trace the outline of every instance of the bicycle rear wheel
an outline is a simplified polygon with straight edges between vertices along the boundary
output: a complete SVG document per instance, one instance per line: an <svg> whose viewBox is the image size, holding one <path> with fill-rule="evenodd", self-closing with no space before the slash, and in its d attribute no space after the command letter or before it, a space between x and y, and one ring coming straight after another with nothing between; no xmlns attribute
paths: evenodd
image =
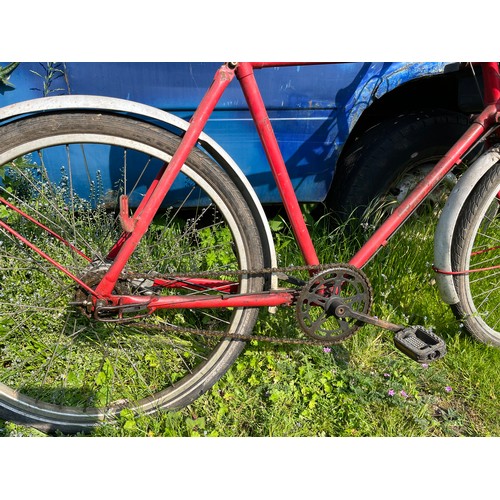
<svg viewBox="0 0 500 500"><path fill-rule="evenodd" d="M500 347L500 216L499 212L500 174L500 163L496 163L477 184L463 207L454 232L451 257L453 271L461 273L453 277L460 303L453 306L456 316L461 319L467 330L481 342Z"/></svg>
<svg viewBox="0 0 500 500"><path fill-rule="evenodd" d="M48 114L30 117L3 126L0 150L1 197L0 266L0 413L8 420L31 425L45 431L61 430L66 433L88 430L102 422L115 419L125 409L144 414L183 407L204 393L223 375L244 347L244 341L200 336L193 331L206 330L247 336L251 333L259 311L251 308L204 310L164 310L131 323L100 322L85 314L84 294L75 282L13 235L13 229L90 287L95 287L110 264L109 251L122 233L118 216L118 196L127 194L132 205L139 203L147 186L165 162L169 161L180 141L175 135L153 125L128 117L88 112ZM236 274L240 270L264 267L259 235L248 206L228 176L202 150L192 152L153 223L127 264L126 274L118 280L115 293L131 295L212 294L257 292L263 289L263 277ZM187 276L208 271L219 278L204 287L190 285ZM172 283L179 277L185 281L182 290L158 286L158 276Z"/></svg>

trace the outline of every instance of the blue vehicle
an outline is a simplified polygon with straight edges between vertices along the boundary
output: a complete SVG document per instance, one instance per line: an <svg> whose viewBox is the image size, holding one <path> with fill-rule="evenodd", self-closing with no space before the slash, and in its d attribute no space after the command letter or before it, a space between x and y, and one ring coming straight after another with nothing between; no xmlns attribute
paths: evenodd
<svg viewBox="0 0 500 500"><path fill-rule="evenodd" d="M476 97L473 78L465 66L454 63L397 63L367 62L265 69L257 73L257 79L300 202L323 202L339 213L347 214L381 194L400 200L430 166L442 155L467 127L469 114L477 110L481 103ZM87 94L117 97L150 105L170 112L184 119L189 119L202 97L220 63L43 63L29 62L13 68L0 62L0 102L2 106L36 97L69 94ZM224 95L205 131L215 141L221 145L245 173L262 203L267 205L280 203L279 195L238 84L232 84ZM112 175L104 178L105 188L112 189L113 179Z"/></svg>

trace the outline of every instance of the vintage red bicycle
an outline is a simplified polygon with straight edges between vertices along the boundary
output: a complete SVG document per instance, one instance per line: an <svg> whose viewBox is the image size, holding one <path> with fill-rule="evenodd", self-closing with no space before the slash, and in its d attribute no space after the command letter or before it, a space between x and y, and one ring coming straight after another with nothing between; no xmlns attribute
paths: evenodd
<svg viewBox="0 0 500 500"><path fill-rule="evenodd" d="M4 418L46 430L83 431L114 418L125 408L141 413L184 407L209 389L227 371L253 334L260 308L294 307L303 336L279 341L327 346L348 339L365 323L393 331L396 347L419 363L437 360L447 352L443 340L423 327L392 324L370 315L373 294L369 281L362 269L453 168L462 163L468 152L481 148L481 154L465 171L449 197L437 227L434 265L443 299L455 309L469 331L481 341L500 346L500 298L496 290L500 271L498 260L500 229L497 216L500 187L500 161L498 127L500 119L500 81L498 63L481 63L485 109L471 120L470 127L436 166L351 259L345 263L320 263L291 183L253 72L283 63L226 63L217 71L212 84L189 123L163 111L133 102L98 96L57 96L27 101L0 109L0 230L0 353L0 412ZM280 268L266 215L248 180L224 150L202 131L224 90L235 78L239 81L273 173L304 262ZM102 179L111 168L116 188L104 193ZM138 185L149 184L139 202L133 202ZM130 177L131 165L140 165L138 176Z"/></svg>

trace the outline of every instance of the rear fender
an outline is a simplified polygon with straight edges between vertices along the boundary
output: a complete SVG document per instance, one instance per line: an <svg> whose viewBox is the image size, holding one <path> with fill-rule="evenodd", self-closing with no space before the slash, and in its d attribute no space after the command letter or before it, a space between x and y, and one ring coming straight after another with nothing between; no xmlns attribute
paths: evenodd
<svg viewBox="0 0 500 500"><path fill-rule="evenodd" d="M0 123L21 115L26 115L49 111L80 109L126 113L157 121L175 128L179 136L187 130L189 123L172 114L150 106L135 102L121 99L101 96L83 95L63 95L65 96L45 97L21 102L0 108ZM254 190L241 170L224 149L203 132L198 141L201 147L207 151L231 178L243 195L257 223L263 247L265 267L277 267L276 255L273 240L268 221L261 204ZM277 288L277 279L273 277L272 288Z"/></svg>

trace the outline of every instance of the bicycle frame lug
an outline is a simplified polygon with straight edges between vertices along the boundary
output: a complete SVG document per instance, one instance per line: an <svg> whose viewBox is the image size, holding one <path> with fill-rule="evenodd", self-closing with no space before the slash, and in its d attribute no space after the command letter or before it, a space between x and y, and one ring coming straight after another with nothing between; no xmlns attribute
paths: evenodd
<svg viewBox="0 0 500 500"><path fill-rule="evenodd" d="M99 319L99 313L103 308L107 306L108 303L104 300L97 300L95 304L96 305L93 305L93 315L94 319ZM88 304L87 309L87 310L90 314L91 310L90 311L88 310L92 307Z"/></svg>

